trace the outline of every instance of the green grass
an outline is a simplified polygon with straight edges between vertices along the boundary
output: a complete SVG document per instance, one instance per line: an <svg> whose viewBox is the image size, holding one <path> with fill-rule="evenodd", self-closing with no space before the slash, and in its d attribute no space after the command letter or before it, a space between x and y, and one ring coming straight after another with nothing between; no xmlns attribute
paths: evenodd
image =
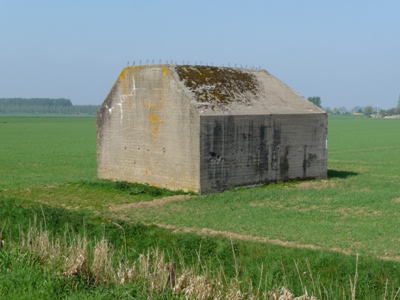
<svg viewBox="0 0 400 300"><path fill-rule="evenodd" d="M400 258L398 223L398 211L400 207L400 140L398 136L400 129L400 120L370 119L347 117L337 117L329 119L329 179L307 183L287 183L249 189L233 190L218 194L194 197L186 201L171 202L161 206L143 207L121 212L124 216L147 223L158 223L197 229L207 228L219 231L227 231L238 234L267 238L309 247L313 245L323 249L355 253L396 260Z"/></svg>
<svg viewBox="0 0 400 300"><path fill-rule="evenodd" d="M115 250L114 267L118 266L119 261L135 260L150 248L159 248L165 251L170 261L181 262L178 266L179 270L184 266L197 266L200 257L202 265L196 271L209 270L210 274L217 274L222 266L228 282L236 277L235 260L237 261L239 280L244 291L250 280L257 286L260 280L261 268L263 273L261 289L269 291L284 286L288 287L297 295L304 293L304 288L323 299L338 299L344 291L347 296L350 292L349 280L354 278L356 267L356 260L355 256L341 254L334 252L303 249L277 246L266 243L249 242L238 240L232 241L219 237L211 237L188 233L176 233L154 226L145 226L141 224L112 220L97 216L89 211L74 211L31 203L27 206L22 200L1 198L0 203L0 217L7 246L0 249L0 297L14 298L39 299L52 297L82 299L86 297L94 299L119 298L128 299L134 295L139 299L147 298L139 282L121 286L110 283L96 285L90 284L78 277L66 278L60 269L46 265L33 253L27 254L15 246L21 239L21 231L26 232L32 225L35 216L54 237L63 237L66 231L68 236L87 235L91 249L96 241L105 236ZM384 293L387 284L389 293L396 290L400 281L400 263L389 262L369 257L360 257L358 265L358 273L357 294L360 299L379 299ZM167 299L168 292L159 299Z"/></svg>
<svg viewBox="0 0 400 300"><path fill-rule="evenodd" d="M95 117L30 117L0 116L0 189L36 187L46 185L63 183L80 180L96 180L96 126Z"/></svg>
<svg viewBox="0 0 400 300"><path fill-rule="evenodd" d="M264 283L269 287L286 284L298 294L302 292L298 270L311 291L310 271L320 284L329 291L329 299L341 298L344 288L349 296L348 284L355 272L355 254L360 253L358 296L364 299L382 298L387 280L390 288L396 290L400 283L398 274L400 255L398 244L400 240L398 214L400 203L400 138L400 120L371 119L350 117L330 117L328 132L328 180L276 184L249 189L234 190L151 206L137 206L133 209L115 210L109 209L134 202L152 201L157 198L179 194L146 186L124 183L116 183L96 179L96 152L95 117L14 117L0 116L0 225L7 230L10 238L17 238L16 229L36 214L41 215L40 204L45 211L50 229L60 233L67 224L75 224L76 232L81 232L85 221L95 238L102 234L102 226L106 226L112 242L118 247L126 242L137 253L149 247L159 246L171 253L183 252L187 263L195 261L198 253L213 267L223 265L228 275L233 277L235 272L230 241L226 236L234 236L234 247L240 267L240 276L257 282L262 264L269 279ZM125 242L113 222L121 223L128 237ZM168 230L153 226L144 226L143 223L157 223L173 227ZM55 277L51 277L55 286L71 284ZM205 234L203 228L216 231L220 236ZM51 276L39 268L32 271ZM87 292L79 288L73 295ZM265 242L251 241L255 236ZM42 288L52 295L51 288ZM24 286L31 284L28 279Z"/></svg>

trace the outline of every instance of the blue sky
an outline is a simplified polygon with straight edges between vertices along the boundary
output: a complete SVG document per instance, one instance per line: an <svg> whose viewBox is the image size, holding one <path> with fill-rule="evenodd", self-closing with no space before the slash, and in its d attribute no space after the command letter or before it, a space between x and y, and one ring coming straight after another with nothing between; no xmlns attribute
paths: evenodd
<svg viewBox="0 0 400 300"><path fill-rule="evenodd" d="M91 1L87 0L51 1L0 0L0 97L36 97L69 98L75 104L101 104L126 62L166 61L198 63L231 66L238 65L260 67L267 70L305 97L320 95L323 107L350 107L371 105L387 109L396 106L400 93L400 0L331 1L317 0L243 1L226 0L178 1Z"/></svg>

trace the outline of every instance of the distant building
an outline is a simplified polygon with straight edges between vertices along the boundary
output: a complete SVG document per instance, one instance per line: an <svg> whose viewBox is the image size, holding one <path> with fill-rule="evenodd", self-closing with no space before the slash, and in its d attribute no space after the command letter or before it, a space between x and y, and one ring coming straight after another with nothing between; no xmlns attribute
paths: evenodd
<svg viewBox="0 0 400 300"><path fill-rule="evenodd" d="M166 188L205 193L221 191L234 187L261 185L266 183L300 179L327 178L327 114L266 71L262 70L201 66L151 65L147 66L130 66L123 69L101 107L97 117L97 142L98 174L99 178L144 183Z"/></svg>

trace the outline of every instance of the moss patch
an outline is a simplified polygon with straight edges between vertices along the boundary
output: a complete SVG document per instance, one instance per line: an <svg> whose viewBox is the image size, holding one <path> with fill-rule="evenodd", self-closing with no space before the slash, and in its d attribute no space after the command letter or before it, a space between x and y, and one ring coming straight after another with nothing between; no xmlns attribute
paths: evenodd
<svg viewBox="0 0 400 300"><path fill-rule="evenodd" d="M191 66L186 65L182 66L176 66L175 68L179 76L180 80L184 82L185 86L191 90L196 95L197 101L202 102L220 104L228 104L236 99L243 98L243 94L248 93L257 94L258 90L257 80L255 76L239 69L207 66Z"/></svg>

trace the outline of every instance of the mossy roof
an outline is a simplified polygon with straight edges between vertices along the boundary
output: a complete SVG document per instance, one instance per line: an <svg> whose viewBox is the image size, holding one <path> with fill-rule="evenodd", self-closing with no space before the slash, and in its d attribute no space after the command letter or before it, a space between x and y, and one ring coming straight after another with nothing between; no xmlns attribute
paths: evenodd
<svg viewBox="0 0 400 300"><path fill-rule="evenodd" d="M192 95L197 107L202 114L214 114L218 113L241 114L293 114L316 113L326 113L312 103L265 70L207 66L198 66L182 65L180 66L171 66L177 74L180 81Z"/></svg>
<svg viewBox="0 0 400 300"><path fill-rule="evenodd" d="M236 99L239 95L243 95L249 93L256 95L258 91L258 85L257 78L252 74L241 69L235 68L230 68L207 66L176 66L175 69L180 79L185 85L195 96L198 102L203 102L219 104L228 104Z"/></svg>
<svg viewBox="0 0 400 300"><path fill-rule="evenodd" d="M112 91L126 95L140 95L146 88L153 92L160 91L166 86L158 86L160 78L176 81L177 85L169 85L177 88L175 92L186 98L195 109L202 115L217 115L221 114L240 115L283 114L303 114L326 113L278 79L265 70L254 69L205 66L180 65L165 65L131 66L124 68L113 87ZM122 90L116 89L119 83ZM161 78L154 74L162 74ZM143 95L148 98L148 92ZM181 97L176 93L174 97ZM176 101L172 97L169 101Z"/></svg>

